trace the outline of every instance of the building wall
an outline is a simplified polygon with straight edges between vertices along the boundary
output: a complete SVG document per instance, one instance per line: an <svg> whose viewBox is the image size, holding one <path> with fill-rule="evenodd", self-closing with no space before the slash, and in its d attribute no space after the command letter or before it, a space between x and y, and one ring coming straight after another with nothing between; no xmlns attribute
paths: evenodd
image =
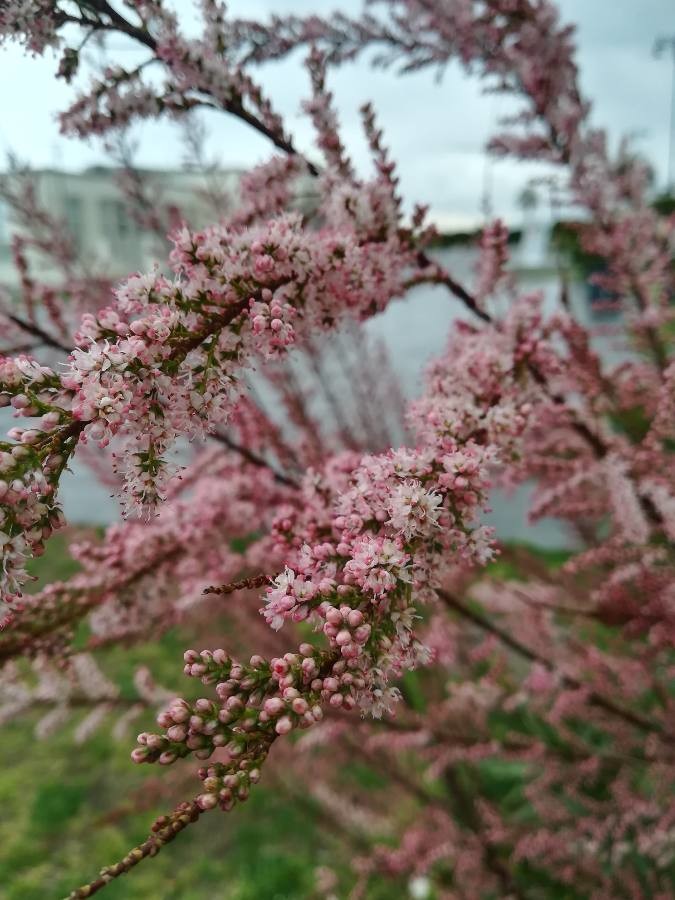
<svg viewBox="0 0 675 900"><path fill-rule="evenodd" d="M129 272L147 268L166 257L166 247L158 236L142 230L128 213L126 200L117 180L118 170L97 166L77 174L44 169L33 173L41 205L58 219L62 220L72 234L84 265L98 273L121 277ZM236 203L241 171L231 170L212 174L177 170L143 172L149 194L161 203L175 206L181 210L192 227L203 227L224 213L215 204L216 193L221 192L230 204ZM12 234L19 230L13 221L11 212L0 199L0 283L14 288L19 281L11 259L10 243ZM56 280L59 274L40 258L38 278L48 284ZM212 179L217 179L218 192L214 190Z"/></svg>

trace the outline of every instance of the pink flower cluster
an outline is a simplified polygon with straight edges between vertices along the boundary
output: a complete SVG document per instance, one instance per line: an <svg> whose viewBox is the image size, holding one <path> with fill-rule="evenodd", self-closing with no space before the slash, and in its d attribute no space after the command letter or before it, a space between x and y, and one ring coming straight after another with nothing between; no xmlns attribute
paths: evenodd
<svg viewBox="0 0 675 900"><path fill-rule="evenodd" d="M46 0L5 0L0 7L0 44L10 39L19 40L32 55L41 55L50 47L58 47L60 42L57 33L60 17L54 3Z"/></svg>
<svg viewBox="0 0 675 900"><path fill-rule="evenodd" d="M277 356L295 341L321 327L337 324L349 316L359 319L374 314L401 292L408 254L394 235L385 241L362 239L356 231L328 224L320 231L305 230L297 216L283 216L268 224L241 231L233 227L217 226L192 236L186 229L175 235L172 256L174 281L158 273L132 277L117 290L114 305L83 317L76 339L79 345L71 354L63 376L38 368L41 389L38 394L31 364L20 361L5 364L5 397L13 390L15 408L25 415L44 413L43 426L56 431L52 439L33 429L21 433L22 448L15 453L30 456L35 485L56 466L58 477L81 433L104 448L114 436L124 438L123 449L116 454L116 466L124 478L131 508L147 509L163 495L169 472L165 455L179 435L201 435L227 419L239 393L240 372L257 356ZM47 454L48 447L58 447L59 438L70 443L67 452ZM38 449L29 453L23 446L31 444Z"/></svg>
<svg viewBox="0 0 675 900"><path fill-rule="evenodd" d="M230 113L265 137L282 153L243 178L240 208L204 230L175 229L169 271L132 275L101 303L105 287L76 277L74 253L28 195L13 202L37 233L14 240L25 319L5 308L1 338L12 346L20 333L34 344L0 358L0 402L36 424L12 430L0 449L2 599L14 612L0 637L1 686L11 709L53 704L53 724L79 701L93 707L82 732L89 733L121 698L104 677L82 698L76 668L97 676L71 649L79 622L88 622L88 650L140 640L189 619L213 648L224 594L242 597L226 609L237 658L221 649L185 652L185 673L206 686L198 700L172 699L158 717L158 732L141 732L133 760L167 765L191 755L203 763L199 796L154 824L152 837L71 897L89 897L211 808L227 810L245 800L277 738L313 728L284 750L290 772L306 772L306 752L319 748L309 790L344 825L384 820L365 792L346 799L335 786L355 757L382 772L401 813L385 824L394 840L379 848L360 831L355 898L378 873L397 881L476 896L544 896L548 890L594 897L665 898L673 877L673 648L675 644L675 519L673 319L675 220L650 207L645 167L623 148L612 156L605 135L589 125L589 105L579 90L572 37L549 0L387 0L359 18L276 17L268 24L229 20L219 2L202 1L203 33L186 38L175 15L153 0L144 0L123 14L102 1L78 10L52 3L39 22L29 21L24 2L0 4L0 38L15 35L36 53L58 40L65 21L89 34L124 34L148 54L137 70L113 66L63 115L63 128L79 135L107 132L141 118L206 106ZM377 45L377 63L412 71L457 59L524 103L491 148L556 166L567 198L585 211L579 246L607 266L597 278L625 317L615 331L628 350L619 364L607 364L565 304L546 316L542 295L521 293L508 271L508 231L498 220L482 232L474 293L434 260L420 207L406 220L394 168L369 105L361 113L376 175L360 180L343 141L327 78L329 68ZM376 391L377 368L355 328L414 284L442 285L474 318L454 324L446 350L428 369L425 393L410 408L410 446L393 451ZM134 519L72 549L82 568L71 580L20 599L24 563L62 522L57 501L58 479L77 449L125 493L132 510L160 510L154 520ZM533 486L531 517L554 516L571 528L578 550L559 568L522 548L505 546L501 568L475 573L497 553L492 531L480 523L491 483ZM283 124L249 74L253 63L280 57L308 45L312 98L305 103L325 169L298 154ZM32 279L27 249L58 257L68 296L87 306L74 336L56 293ZM322 431L311 414L311 389L296 380L288 361L293 348L305 354L335 421ZM32 688L13 660L27 655L38 673L60 658L73 688L53 696ZM264 366L289 425L272 422L254 401L245 376ZM347 416L341 392L321 367L322 341L335 342L359 409ZM168 454L184 439L215 440L174 480ZM24 355L41 346L67 354L60 369ZM162 692L140 677L136 707L154 705ZM345 339L367 375L361 383L340 349ZM313 179L308 207L297 212L298 180ZM73 74L79 51L67 46L60 74ZM265 585L259 616L243 599ZM144 77L149 66L161 67L166 83Z"/></svg>

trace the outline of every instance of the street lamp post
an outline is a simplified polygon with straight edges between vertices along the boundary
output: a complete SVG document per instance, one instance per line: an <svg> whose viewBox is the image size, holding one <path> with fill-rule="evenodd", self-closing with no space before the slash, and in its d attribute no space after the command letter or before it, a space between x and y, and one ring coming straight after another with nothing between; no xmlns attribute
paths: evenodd
<svg viewBox="0 0 675 900"><path fill-rule="evenodd" d="M662 36L657 39L654 46L654 54L657 58L671 53L672 67L669 143L667 176L668 180L668 191L675 189L675 142L674 138L675 128L675 35L671 36Z"/></svg>

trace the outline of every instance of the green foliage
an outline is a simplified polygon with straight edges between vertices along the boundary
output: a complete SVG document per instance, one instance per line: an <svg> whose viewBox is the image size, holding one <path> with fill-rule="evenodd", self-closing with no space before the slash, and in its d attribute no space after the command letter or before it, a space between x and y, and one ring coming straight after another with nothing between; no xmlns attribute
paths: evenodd
<svg viewBox="0 0 675 900"><path fill-rule="evenodd" d="M27 561L26 570L37 580L27 585L29 592L36 592L50 582L66 580L78 571L80 565L69 555L68 546L72 539L72 533L68 530L55 533L46 544L44 554L39 557L31 558Z"/></svg>
<svg viewBox="0 0 675 900"><path fill-rule="evenodd" d="M34 796L30 822L30 827L37 832L56 833L71 819L77 814L85 799L87 791L86 784L81 778L77 778L73 783L64 783L60 780L46 782L38 787Z"/></svg>
<svg viewBox="0 0 675 900"><path fill-rule="evenodd" d="M477 229L470 231L460 231L439 233L432 241L431 246L435 248L445 248L470 245L476 245L480 241L482 230ZM522 236L522 231L517 229L509 231L508 242L510 245L518 243Z"/></svg>
<svg viewBox="0 0 675 900"><path fill-rule="evenodd" d="M675 197L671 194L663 194L656 199L653 204L654 209L661 215L665 216L669 216L675 213Z"/></svg>
<svg viewBox="0 0 675 900"><path fill-rule="evenodd" d="M605 263L602 257L587 252L582 246L581 235L584 227L582 223L568 222L557 222L552 229L551 238L552 245L558 252L562 253L581 274L585 276L603 267Z"/></svg>
<svg viewBox="0 0 675 900"><path fill-rule="evenodd" d="M146 838L151 821L200 789L192 761L177 765L170 774L185 775L177 785L148 767L133 766L129 758L134 733L119 741L111 736L109 721L81 747L73 743L73 731L79 716L43 741L34 738L38 712L3 728L0 744L0 899L5 900L58 900ZM106 900L195 900L302 900L313 897L315 867L333 863L334 844L319 830L320 814L310 803L287 798L279 787L263 781L233 816L213 812L187 830L159 856L105 888ZM196 636L175 627L158 640L133 647L111 647L100 660L104 669L121 688L121 698L131 701L139 698L132 678L139 665L147 666L159 684L188 696L199 697L201 685L197 680L183 678L181 661L183 650ZM40 584L70 576L78 566L67 554L68 534L59 534L50 541L45 555L30 564ZM377 790L387 785L383 775L365 766L350 768L350 776L360 789ZM132 733L153 726L153 716L149 711L135 722ZM367 900L392 896L378 891L376 883ZM77 644L83 647L87 636L84 628Z"/></svg>
<svg viewBox="0 0 675 900"><path fill-rule="evenodd" d="M346 771L345 775L345 779L366 790L382 790L386 788L389 782L385 774L377 770L371 766L361 762L353 762Z"/></svg>

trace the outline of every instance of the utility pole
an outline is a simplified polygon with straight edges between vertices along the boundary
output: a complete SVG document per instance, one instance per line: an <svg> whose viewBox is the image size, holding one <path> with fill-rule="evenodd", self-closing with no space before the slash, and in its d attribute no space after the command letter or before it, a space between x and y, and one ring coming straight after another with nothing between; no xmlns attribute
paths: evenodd
<svg viewBox="0 0 675 900"><path fill-rule="evenodd" d="M670 119L669 142L667 176L667 186L669 193L675 189L675 35L671 36L661 36L657 38L654 47L654 56L658 58L670 54L672 65L670 108Z"/></svg>

